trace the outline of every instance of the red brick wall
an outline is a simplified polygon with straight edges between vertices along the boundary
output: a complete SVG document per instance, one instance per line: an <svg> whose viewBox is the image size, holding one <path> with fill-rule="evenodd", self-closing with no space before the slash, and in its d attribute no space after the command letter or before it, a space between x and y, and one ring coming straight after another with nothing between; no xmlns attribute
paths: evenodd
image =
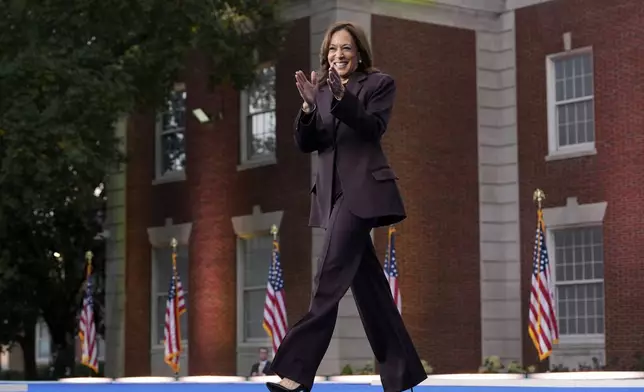
<svg viewBox="0 0 644 392"><path fill-rule="evenodd" d="M238 174L232 211L233 215L245 215L251 213L253 205L260 205L264 213L279 210L284 210L280 231L281 259L285 280L288 318L290 324L295 323L308 309L311 286L311 231L308 227L309 208L310 204L311 158L309 154L300 153L295 144L293 136L294 119L301 107L302 101L295 85L294 73L300 69L310 76L309 17L294 21L291 30L278 57L276 70L277 126L277 165L243 171Z"/></svg>
<svg viewBox="0 0 644 392"><path fill-rule="evenodd" d="M397 80L397 98L389 129L382 141L392 165L400 179L399 183L409 217L398 226L397 255L399 260L404 319L422 358L427 360L437 372L473 371L481 364L478 201L477 125L475 33L467 30L420 23L373 15L371 28L376 66ZM379 229L376 239L379 254L383 259L386 243L386 229Z"/></svg>
<svg viewBox="0 0 644 392"><path fill-rule="evenodd" d="M208 110L214 110L222 105L223 118L212 127L201 127L192 119L194 132L188 137L188 181L191 192L190 205L194 221L191 245L191 285L190 340L199 344L190 347L190 374L236 374L236 240L231 221L231 217L250 214L254 205L259 205L263 212L285 210L281 228L282 260L285 273L289 318L293 323L307 308L306 298L298 294L308 291L310 287L310 232L306 230L308 215L308 187L310 176L310 157L297 152L292 136L293 119L300 104L299 96L293 82L295 70L308 66L308 18L295 21L277 65L277 164L238 172L236 168L239 163L239 94L231 88L221 87L210 93L195 86L202 81L196 73L187 88L193 88L193 99Z"/></svg>
<svg viewBox="0 0 644 392"><path fill-rule="evenodd" d="M309 201L310 157L297 151L292 136L292 123L301 102L292 78L297 69L307 70L309 58L308 39L308 19L302 19L295 22L278 60L277 71L277 124L278 130L277 165L238 172L239 154L239 94L232 87L222 86L211 90L206 80L207 62L197 54L189 55L189 71L184 78L188 94L187 108L199 107L212 114L221 112L223 119L202 126L193 116L187 116L187 181L151 186L154 175L154 123L152 115L136 115L130 122L128 132L127 206L126 329L126 372L128 376L150 374L150 247L146 229L151 226L162 226L167 218L173 218L174 223L194 222L190 246L190 270L189 339L191 343L189 352L190 374L236 374L236 241L230 217L250 214L254 205L259 204L264 212L285 210L281 227L283 268L285 272L289 318L294 323L308 308L308 293L311 283L310 247L311 235L307 229Z"/></svg>
<svg viewBox="0 0 644 392"><path fill-rule="evenodd" d="M644 138L641 133L644 117L641 107L644 102L640 87L644 74L644 8L639 0L558 0L518 10L516 14L517 38L517 64L519 151L521 216L523 310L527 307L536 210L531 196L537 186L544 190L547 196L544 207L563 206L567 197L577 196L579 203L608 202L604 223L605 303L607 359L618 358L625 369L634 352L641 349L644 337L638 326L644 324L644 311L639 300L644 277L641 271L641 258L644 246L637 234L642 232L642 195L644 191ZM562 34L571 31L573 48L592 45L594 49L596 156L545 162L544 157L548 154L545 60L546 55L563 51ZM524 364L536 363L536 353L527 335L527 313L523 312Z"/></svg>
<svg viewBox="0 0 644 392"><path fill-rule="evenodd" d="M152 219L151 201L155 197L151 183L154 175L154 145L149 141L154 140L154 123L150 116L136 115L129 118L127 132L127 147L128 163L126 173L126 252L125 285L126 294L125 305L125 376L144 376L150 374L150 349L151 337L150 333L151 261L151 251L147 231Z"/></svg>

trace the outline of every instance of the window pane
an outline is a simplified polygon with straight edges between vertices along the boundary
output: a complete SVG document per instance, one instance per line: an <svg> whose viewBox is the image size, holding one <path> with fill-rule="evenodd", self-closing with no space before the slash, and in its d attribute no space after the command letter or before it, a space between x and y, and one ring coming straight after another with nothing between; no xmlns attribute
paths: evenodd
<svg viewBox="0 0 644 392"><path fill-rule="evenodd" d="M573 56L568 56L554 60L555 68L555 86L557 89L556 97L558 101L572 99L592 95L592 76L593 78L591 56L590 52ZM562 86L563 91L559 94L559 86Z"/></svg>
<svg viewBox="0 0 644 392"><path fill-rule="evenodd" d="M600 319L603 324L603 283L590 283L584 284L561 285L557 287L558 315L561 335L580 334L588 334L603 333L603 326L600 326Z"/></svg>
<svg viewBox="0 0 644 392"><path fill-rule="evenodd" d="M176 132L166 133L161 136L162 170L162 175L168 172L185 170L186 163L185 144L184 135L183 131L174 131Z"/></svg>
<svg viewBox="0 0 644 392"><path fill-rule="evenodd" d="M588 227L586 228L580 228L556 230L553 232L554 238L554 248L556 271L563 271L556 277L558 282L569 281L582 281L586 279L601 279L603 275L602 269L594 264L598 263L603 265L603 240L601 227ZM602 275L597 275L598 271Z"/></svg>
<svg viewBox="0 0 644 392"><path fill-rule="evenodd" d="M251 160L257 158L274 155L276 150L276 114L275 67L271 66L262 69L258 74L257 80L251 86L248 90L248 111L246 135L246 151L247 159Z"/></svg>
<svg viewBox="0 0 644 392"><path fill-rule="evenodd" d="M256 81L252 84L248 90L249 104L248 110L249 114L252 114L274 110L276 106L275 87L275 66L263 68L260 72L258 72Z"/></svg>
<svg viewBox="0 0 644 392"><path fill-rule="evenodd" d="M594 119L592 115L592 110L593 100L583 101L559 105L557 108L557 127L559 134L559 145L562 146L594 141Z"/></svg>
<svg viewBox="0 0 644 392"><path fill-rule="evenodd" d="M276 150L276 114L274 110L270 112L265 112L252 115L248 117L248 134L247 138L248 144L248 158L251 159L263 156L272 155Z"/></svg>
<svg viewBox="0 0 644 392"><path fill-rule="evenodd" d="M595 141L593 105L593 85L592 54L586 53L572 56L568 56L554 60L555 77L554 79L555 99L558 104L556 118L559 146L566 146ZM577 99L590 98L582 101L571 103L561 103L564 101Z"/></svg>
<svg viewBox="0 0 644 392"><path fill-rule="evenodd" d="M160 295L157 298L157 344L163 344L165 337L165 318L166 302L168 297L166 290L166 294ZM180 318L180 332L182 340L188 340L188 316L186 311ZM189 305L189 295L186 291L185 295L186 305L187 309ZM169 288L169 284L165 287ZM182 281L183 284L183 278Z"/></svg>
<svg viewBox="0 0 644 392"><path fill-rule="evenodd" d="M265 296L265 289L257 289L255 290L248 290L244 292L244 335L245 339L252 338L264 338L268 336L262 326Z"/></svg>
<svg viewBox="0 0 644 392"><path fill-rule="evenodd" d="M272 236L268 235L264 236L257 236L245 239L242 239L243 243L244 275L244 288L256 288L260 287L265 288L269 268L272 258Z"/></svg>
<svg viewBox="0 0 644 392"><path fill-rule="evenodd" d="M170 92L165 104L165 109L162 116L162 132L164 133L169 130L180 129L185 129L185 120L186 100L187 96L186 91L178 91L174 90Z"/></svg>
<svg viewBox="0 0 644 392"><path fill-rule="evenodd" d="M186 101L187 95L185 90L177 91L173 90L169 95L165 105L165 109L161 117L161 139L160 143L161 165L161 175L168 172L185 170L186 157L185 156L185 146L184 133L186 126Z"/></svg>

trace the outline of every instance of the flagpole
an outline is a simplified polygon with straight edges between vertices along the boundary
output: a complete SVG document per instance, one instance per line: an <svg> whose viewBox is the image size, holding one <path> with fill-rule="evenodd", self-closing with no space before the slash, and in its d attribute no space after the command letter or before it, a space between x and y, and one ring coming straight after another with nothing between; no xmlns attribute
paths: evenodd
<svg viewBox="0 0 644 392"><path fill-rule="evenodd" d="M91 275L92 265L93 252L89 251L87 251L85 255L86 257L87 262L86 281L86 286L89 282L90 276ZM90 379L92 376L92 369L88 367L88 371ZM96 348L98 351L98 344Z"/></svg>
<svg viewBox="0 0 644 392"><path fill-rule="evenodd" d="M172 254L172 270L173 276L172 278L174 282L175 292L175 302L176 300L176 290L178 289L177 285L176 262L176 253L178 243L177 239L173 237L171 240ZM177 366L174 372L175 377L175 381L178 381L179 377L178 368L180 361L180 349L177 353ZM179 318L177 314L174 314L177 320L176 324L176 328L179 329L180 327ZM177 343L180 344L179 340ZM180 339L180 334L179 337Z"/></svg>

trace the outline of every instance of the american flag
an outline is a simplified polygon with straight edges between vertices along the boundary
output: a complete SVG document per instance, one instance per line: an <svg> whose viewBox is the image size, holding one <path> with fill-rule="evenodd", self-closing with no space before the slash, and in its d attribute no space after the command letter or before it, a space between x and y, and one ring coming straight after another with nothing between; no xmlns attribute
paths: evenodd
<svg viewBox="0 0 644 392"><path fill-rule="evenodd" d="M384 262L384 272L389 284L393 298L399 312L402 310L401 301L401 295L399 287L399 282L398 278L399 274L396 260L395 241L395 228L390 225L388 232L388 244Z"/></svg>
<svg viewBox="0 0 644 392"><path fill-rule="evenodd" d="M559 335L555 310L556 301L555 303L554 287L551 275L550 266L544 231L544 224L541 210L539 210L533 257L533 270L531 280L531 287L529 309L529 321L528 332L538 353L540 361L546 358L551 354L553 345L558 342Z"/></svg>
<svg viewBox="0 0 644 392"><path fill-rule="evenodd" d="M272 341L273 352L277 352L278 348L287 332L288 327L284 291L284 282L280 259L279 244L277 240L273 240L272 262L269 268L264 313L263 326Z"/></svg>
<svg viewBox="0 0 644 392"><path fill-rule="evenodd" d="M170 284L166 306L164 333L165 334L164 345L165 362L170 366L175 373L178 373L180 368L179 363L180 355L182 350L180 325L179 318L186 311L185 302L185 296L179 275L176 269L176 261L173 265L173 274L170 280Z"/></svg>
<svg viewBox="0 0 644 392"><path fill-rule="evenodd" d="M79 336L81 343L81 363L98 373L98 347L96 335L96 329L93 310L93 302L91 278L91 264L88 264L87 269L86 286L82 304L82 307L79 324Z"/></svg>

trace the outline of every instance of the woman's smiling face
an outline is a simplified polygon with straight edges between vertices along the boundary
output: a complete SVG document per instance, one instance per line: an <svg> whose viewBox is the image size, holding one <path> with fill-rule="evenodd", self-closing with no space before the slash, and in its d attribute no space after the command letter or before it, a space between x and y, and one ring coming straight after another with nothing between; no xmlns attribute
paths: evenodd
<svg viewBox="0 0 644 392"><path fill-rule="evenodd" d="M357 68L358 62L358 54L357 47L350 33L345 29L341 29L334 33L331 38L328 51L327 58L330 67L334 68L342 79L347 79L350 75Z"/></svg>

